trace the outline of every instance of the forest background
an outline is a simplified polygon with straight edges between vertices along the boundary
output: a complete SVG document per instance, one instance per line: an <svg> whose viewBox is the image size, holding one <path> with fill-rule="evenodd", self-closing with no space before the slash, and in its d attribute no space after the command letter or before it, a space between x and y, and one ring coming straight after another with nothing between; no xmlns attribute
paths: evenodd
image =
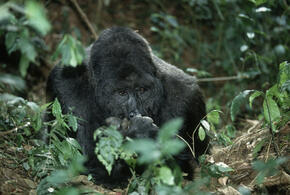
<svg viewBox="0 0 290 195"><path fill-rule="evenodd" d="M222 194L233 193L247 194L252 193L290 193L289 159L290 105L289 93L290 89L290 54L290 23L289 19L290 11L289 2L285 0L152 0L88 0L84 1L70 0L16 1L0 1L0 106L0 193L44 193L74 194L82 193L89 188L90 192L101 193L133 193L137 194L148 193L167 194L171 192L183 194L217 192ZM52 104L46 104L45 99L46 80L51 69L57 64L76 66L84 59L84 48L91 44L102 30L116 25L129 27L137 31L148 40L155 54L182 69L189 74L196 76L206 99L208 118L204 128L197 130L201 138L205 132L211 135L215 150L203 159L199 178L191 182L176 179L179 175L161 163L163 159L157 159L161 169L151 169L155 174L147 177L148 183L138 177L125 189L109 190L94 185L90 177L79 176L83 169L78 145L74 139L52 139L50 147L46 146L36 139L39 132L45 126L53 126L58 134L66 136L68 129L75 129L76 123L74 116L62 114L57 101ZM42 122L42 113L50 107L56 119L50 123ZM156 165L157 161L150 161L151 165Z"/></svg>

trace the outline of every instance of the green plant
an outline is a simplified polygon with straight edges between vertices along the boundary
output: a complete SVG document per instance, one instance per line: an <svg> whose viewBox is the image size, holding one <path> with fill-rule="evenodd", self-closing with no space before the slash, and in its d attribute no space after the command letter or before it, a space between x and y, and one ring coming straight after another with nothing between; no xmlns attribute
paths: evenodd
<svg viewBox="0 0 290 195"><path fill-rule="evenodd" d="M274 159L270 159L266 162L259 160L252 163L252 167L257 171L258 171L258 176L257 174L256 180L257 184L262 184L264 180L265 177L273 176L273 175L277 174L278 170L278 167L282 164L288 160L288 158L284 157L279 157L281 158Z"/></svg>
<svg viewBox="0 0 290 195"><path fill-rule="evenodd" d="M234 99L231 106L231 117L233 121L234 121L237 114L241 105L245 104L245 103L249 95L249 102L251 108L254 101L253 100L262 95L263 99L263 115L265 119L266 124L270 126L271 131L275 133L277 132L279 127L280 127L290 120L289 109L288 111L290 105L289 94L290 69L290 64L287 62L283 62L280 64L280 68L277 83L270 88L264 92L256 90L247 90L242 92L237 96Z"/></svg>
<svg viewBox="0 0 290 195"><path fill-rule="evenodd" d="M25 77L30 63L31 62L38 64L36 58L38 54L41 50L46 50L47 48L42 37L48 33L51 28L50 24L46 18L44 9L41 4L40 4L35 1L30 0L25 2L25 4L15 3L11 1L5 3L0 6L0 35L5 37L5 43L7 51L9 55L16 51L20 51L21 55L19 63L19 70L22 77Z"/></svg>
<svg viewBox="0 0 290 195"><path fill-rule="evenodd" d="M63 115L61 109L60 102L56 98L53 104L49 103L41 107L44 110L51 110L51 114L56 118L50 121L44 122L44 126L42 134L47 143L39 143L38 147L33 150L29 152L29 164L36 176L41 177L45 176L52 170L56 168L60 168L67 167L73 159L77 159L82 157L80 152L81 148L77 141L69 136L69 131L77 131L77 121L76 117L70 114Z"/></svg>
<svg viewBox="0 0 290 195"><path fill-rule="evenodd" d="M96 130L94 134L94 140L96 140L97 141L95 149L95 155L96 153L98 159L105 167L109 174L111 173L112 167L115 161L115 160L120 159L118 158L125 160L133 169L135 166L136 162L133 157L134 155L133 153L128 151L123 148L124 139L120 132L118 131L117 130L115 126L111 126L109 127L101 127Z"/></svg>
<svg viewBox="0 0 290 195"><path fill-rule="evenodd" d="M81 43L70 35L66 34L61 41L58 46L52 57L53 61L54 60L60 55L62 56L62 58L60 62L61 65L70 65L74 67L80 64L84 61L85 57L85 51Z"/></svg>

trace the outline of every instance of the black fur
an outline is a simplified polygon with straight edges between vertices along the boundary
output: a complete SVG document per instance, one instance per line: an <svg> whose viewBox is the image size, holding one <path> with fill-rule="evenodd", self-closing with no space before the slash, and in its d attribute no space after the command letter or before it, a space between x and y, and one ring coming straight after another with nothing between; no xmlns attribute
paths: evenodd
<svg viewBox="0 0 290 195"><path fill-rule="evenodd" d="M192 134L199 122L205 115L205 105L199 88L194 77L188 75L176 67L165 62L157 57L152 53L148 43L143 37L130 29L121 27L113 27L102 32L99 38L90 49L90 53L84 63L75 68L71 67L55 67L50 74L47 87L47 93L50 101L57 97L61 104L64 112L68 112L69 108L73 108L73 113L78 117L84 119L79 121L76 138L82 147L84 154L88 156L87 166L90 172L94 174L97 183L110 184L121 184L121 182L126 182L130 175L129 171L124 162L118 161L114 166L110 177L105 169L97 159L94 153L95 144L93 140L93 132L99 127L105 124L106 119L110 117L127 118L131 121L131 125L128 131L124 131L126 136L135 137L154 137L160 126L169 120L181 116L184 120L184 124L179 133L188 143L192 143ZM182 169L191 176L192 172L191 165L193 158L188 148L175 157ZM209 141L207 137L202 143L195 132L194 144L196 155L199 156L205 152Z"/></svg>

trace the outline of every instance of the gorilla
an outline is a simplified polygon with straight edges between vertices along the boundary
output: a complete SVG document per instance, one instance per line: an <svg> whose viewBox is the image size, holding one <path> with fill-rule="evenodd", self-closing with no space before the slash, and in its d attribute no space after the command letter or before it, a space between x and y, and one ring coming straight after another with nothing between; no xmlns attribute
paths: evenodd
<svg viewBox="0 0 290 195"><path fill-rule="evenodd" d="M108 118L112 117L129 120L129 128L125 131L119 130L125 136L132 138L154 138L158 131L160 126L169 120L180 116L185 120L183 125L178 134L190 144L194 143L196 158L207 150L209 140L208 135L202 142L198 137L198 133L194 133L201 119L206 115L203 97L195 78L186 74L181 70L172 65L167 63L153 54L148 43L141 35L126 27L113 27L103 31L98 38L87 51L87 57L85 61L76 67L64 66L65 67L56 66L49 75L47 86L47 93L48 101L52 101L56 96L60 102L64 113L71 111L78 117L78 129L75 136L82 148L82 152L87 156L86 168L94 177L97 184L119 185L123 182L126 183L131 174L127 165L121 160L117 160L109 176L104 167L97 159L94 153L95 143L93 136L94 131L99 127L105 125ZM189 149L187 148L174 158L187 175L192 178L192 165L195 161Z"/></svg>

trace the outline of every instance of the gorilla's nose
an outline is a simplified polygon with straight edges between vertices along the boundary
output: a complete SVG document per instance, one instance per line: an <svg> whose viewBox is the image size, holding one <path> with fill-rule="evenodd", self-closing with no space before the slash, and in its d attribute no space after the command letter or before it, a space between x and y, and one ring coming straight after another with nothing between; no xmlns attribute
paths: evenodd
<svg viewBox="0 0 290 195"><path fill-rule="evenodd" d="M129 118L132 118L137 116L141 116L141 114L137 111L133 111L129 113Z"/></svg>

